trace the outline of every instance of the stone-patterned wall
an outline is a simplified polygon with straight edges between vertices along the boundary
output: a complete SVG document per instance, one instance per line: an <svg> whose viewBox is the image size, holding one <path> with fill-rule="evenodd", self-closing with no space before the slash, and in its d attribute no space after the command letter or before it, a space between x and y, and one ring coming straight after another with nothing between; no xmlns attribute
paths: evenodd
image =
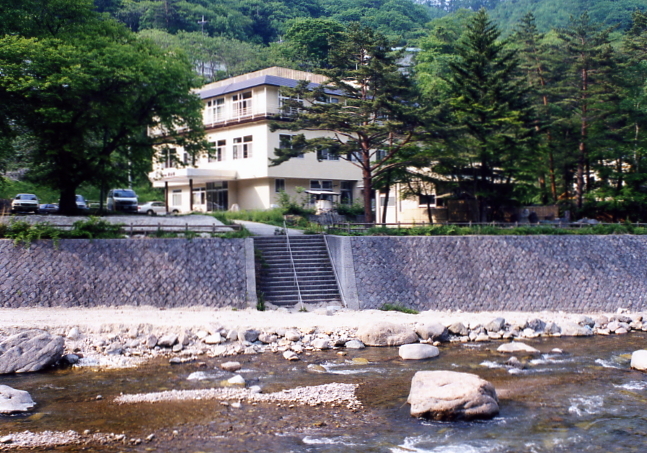
<svg viewBox="0 0 647 453"><path fill-rule="evenodd" d="M202 306L219 307L225 306L246 307L247 284L244 239L212 239L70 240L61 240L57 248L49 241L36 241L28 249L14 244L8 240L0 240L0 306L9 308L43 306L85 307L131 305L150 305L158 307Z"/></svg>
<svg viewBox="0 0 647 453"><path fill-rule="evenodd" d="M399 304L420 310L435 309L460 309L466 311L503 310L528 311L559 310L570 312L615 311L620 307L636 311L647 310L647 236L499 236L461 237L352 237L352 245L356 284L361 308L378 308L386 303Z"/></svg>

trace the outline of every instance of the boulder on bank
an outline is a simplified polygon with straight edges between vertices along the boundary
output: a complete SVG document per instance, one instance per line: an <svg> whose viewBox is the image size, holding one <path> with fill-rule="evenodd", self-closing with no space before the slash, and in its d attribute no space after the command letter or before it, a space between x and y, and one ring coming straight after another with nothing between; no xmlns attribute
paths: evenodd
<svg viewBox="0 0 647 453"><path fill-rule="evenodd" d="M426 344L408 344L400 346L399 351L399 355L402 359L407 360L420 360L435 357L439 355L439 349L434 346Z"/></svg>
<svg viewBox="0 0 647 453"><path fill-rule="evenodd" d="M590 326L587 324L583 325L579 324L576 324L572 322L565 322L561 327L561 332L562 336L592 336L594 333Z"/></svg>
<svg viewBox="0 0 647 453"><path fill-rule="evenodd" d="M429 323L425 324L416 324L416 332L420 338L424 340L439 341L448 341L448 329L441 324L437 323Z"/></svg>
<svg viewBox="0 0 647 453"><path fill-rule="evenodd" d="M631 360L631 368L636 369L642 371L647 371L647 350L639 350L632 353Z"/></svg>
<svg viewBox="0 0 647 453"><path fill-rule="evenodd" d="M38 371L55 363L63 356L64 348L64 339L60 336L54 336L42 330L29 330L9 337L0 342L0 374L31 372Z"/></svg>
<svg viewBox="0 0 647 453"><path fill-rule="evenodd" d="M415 417L424 417L436 420L446 420L490 418L499 413L498 397L492 384L473 374L448 371L418 371L413 378L409 396L407 401L411 406L411 415Z"/></svg>
<svg viewBox="0 0 647 453"><path fill-rule="evenodd" d="M36 403L32 399L29 393L25 391L15 389L5 385L0 385L0 414L10 414L18 412L24 412L29 410L34 407Z"/></svg>
<svg viewBox="0 0 647 453"><path fill-rule="evenodd" d="M366 346L401 346L399 345L414 343L418 341L418 336L414 330L407 326L386 322L380 322L372 324L368 324L358 327L357 336Z"/></svg>

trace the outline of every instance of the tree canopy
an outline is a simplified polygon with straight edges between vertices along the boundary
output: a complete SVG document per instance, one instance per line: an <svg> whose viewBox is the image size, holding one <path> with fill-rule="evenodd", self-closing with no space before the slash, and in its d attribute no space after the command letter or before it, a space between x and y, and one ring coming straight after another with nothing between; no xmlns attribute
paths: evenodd
<svg viewBox="0 0 647 453"><path fill-rule="evenodd" d="M49 25L36 28L26 27L24 35L17 30L0 38L0 65L3 69L0 81L0 94L5 131L21 134L27 133L31 149L29 160L31 177L61 192L60 207L62 213L72 213L76 210L75 191L82 183L91 181L96 184L124 182L130 167L134 172L145 173L150 166L154 144L162 139L148 135L149 130L165 131L164 139L180 143L191 152L198 152L204 147L201 112L202 102L190 91L199 84L186 57L174 50L163 50L148 40L137 37L120 25L95 13L90 2L82 0L35 0L18 11L27 23L40 20ZM62 5L66 14L63 18L56 12ZM10 22L3 12L0 24ZM181 135L179 128L187 128Z"/></svg>

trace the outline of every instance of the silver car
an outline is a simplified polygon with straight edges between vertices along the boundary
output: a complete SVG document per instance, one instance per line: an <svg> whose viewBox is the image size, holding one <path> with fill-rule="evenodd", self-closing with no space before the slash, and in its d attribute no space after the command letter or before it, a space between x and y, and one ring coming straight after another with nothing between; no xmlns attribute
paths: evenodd
<svg viewBox="0 0 647 453"><path fill-rule="evenodd" d="M37 197L33 194L19 194L11 201L11 213L24 212L30 212L37 213L39 209L39 201Z"/></svg>
<svg viewBox="0 0 647 453"><path fill-rule="evenodd" d="M138 213L147 215L151 216L160 214L163 215L167 214L165 203L157 201L151 201L138 206Z"/></svg>

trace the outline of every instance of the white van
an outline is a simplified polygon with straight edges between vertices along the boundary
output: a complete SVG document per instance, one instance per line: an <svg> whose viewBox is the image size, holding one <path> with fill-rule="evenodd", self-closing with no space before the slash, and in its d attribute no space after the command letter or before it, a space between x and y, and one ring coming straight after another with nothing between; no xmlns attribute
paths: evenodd
<svg viewBox="0 0 647 453"><path fill-rule="evenodd" d="M108 192L106 206L108 211L119 211L133 213L138 213L138 199L136 193L131 189L113 189Z"/></svg>

